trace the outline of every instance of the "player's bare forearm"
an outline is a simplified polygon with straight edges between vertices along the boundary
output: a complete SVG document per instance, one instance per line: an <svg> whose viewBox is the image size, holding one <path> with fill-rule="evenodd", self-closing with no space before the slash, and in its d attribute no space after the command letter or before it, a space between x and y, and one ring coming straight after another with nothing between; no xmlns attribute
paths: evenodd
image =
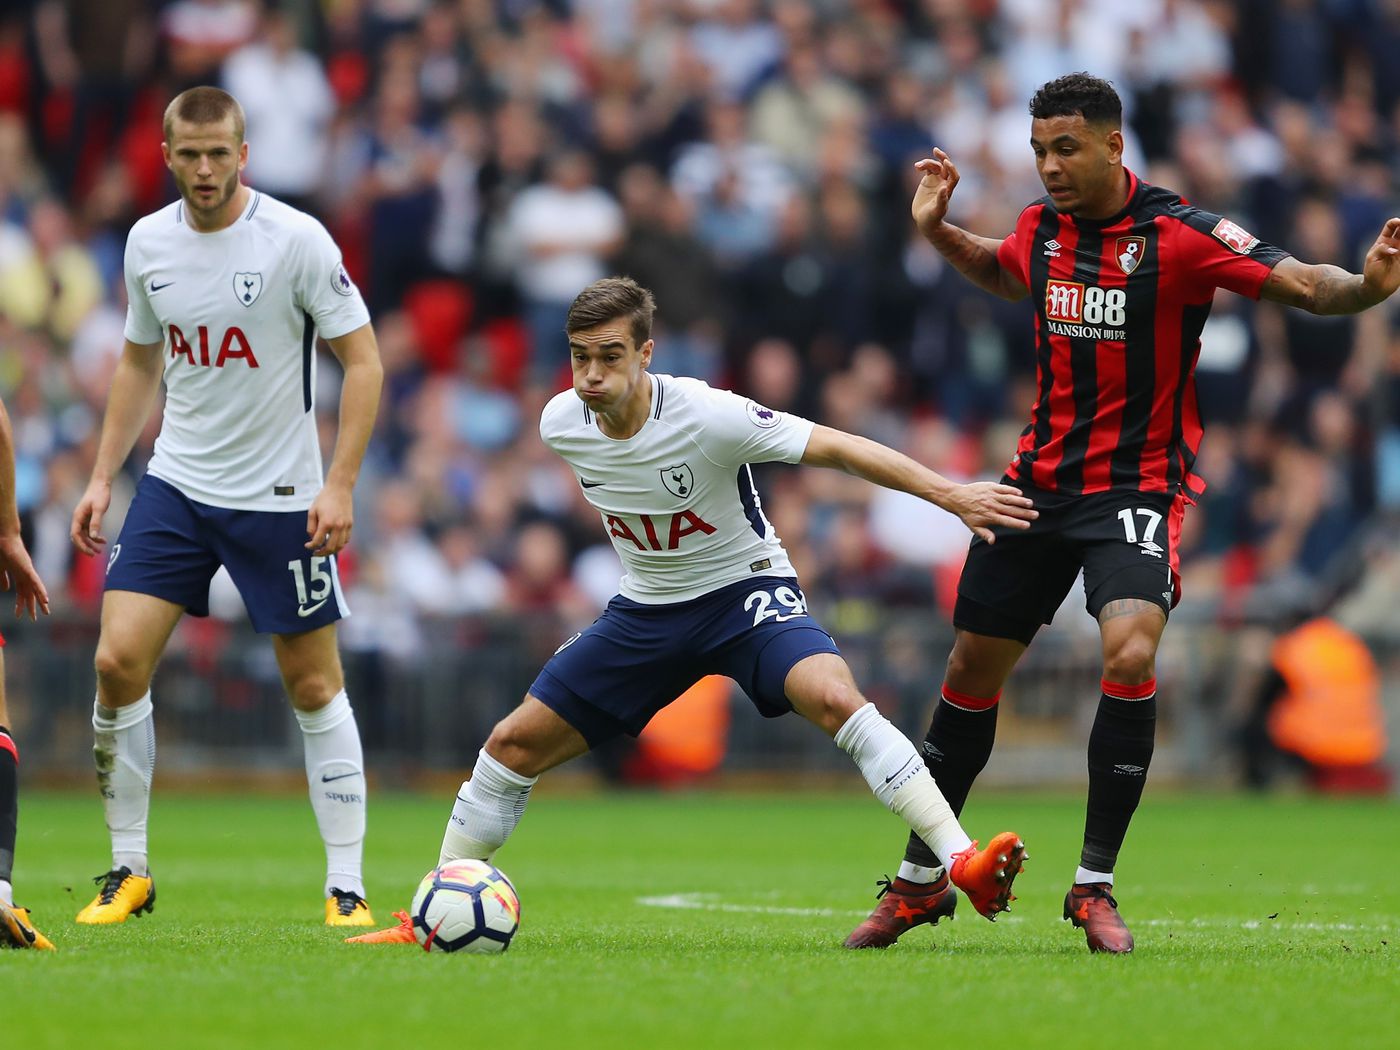
<svg viewBox="0 0 1400 1050"><path fill-rule="evenodd" d="M925 467L909 457L874 441L817 424L800 462L809 465L836 468L887 488L912 494L956 515L978 536L991 543L996 539L990 527L1027 528L1030 520L1037 516L1031 500L1014 487L995 483L958 484Z"/></svg>
<svg viewBox="0 0 1400 1050"><path fill-rule="evenodd" d="M920 229L925 237L958 272L980 288L1005 299L1016 301L1026 296L1027 289L1008 275L996 257L1001 241L979 236L944 221L934 224L921 224Z"/></svg>
<svg viewBox="0 0 1400 1050"><path fill-rule="evenodd" d="M372 326L365 326L328 342L344 369L336 444L326 481L328 485L338 485L350 490L356 482L367 446L375 425L383 383L383 370Z"/></svg>
<svg viewBox="0 0 1400 1050"><path fill-rule="evenodd" d="M946 509L956 484L923 466L907 456L877 442L817 424L801 460L802 464L839 469L883 487L912 494Z"/></svg>
<svg viewBox="0 0 1400 1050"><path fill-rule="evenodd" d="M1354 314L1367 309L1385 300L1400 287L1400 218L1391 218L1386 223L1366 256L1362 274L1355 274L1331 264L1304 264L1293 258L1285 258L1276 265L1261 289L1261 297L1300 308L1318 315Z"/></svg>
<svg viewBox="0 0 1400 1050"><path fill-rule="evenodd" d="M94 481L110 482L127 458L149 417L159 389L163 372L162 344L139 345L127 341L115 370L108 397L96 459L92 475Z"/></svg>
<svg viewBox="0 0 1400 1050"><path fill-rule="evenodd" d="M0 401L0 536L9 535L18 535L20 531L20 523L16 501L15 466L15 459L12 429L5 406Z"/></svg>

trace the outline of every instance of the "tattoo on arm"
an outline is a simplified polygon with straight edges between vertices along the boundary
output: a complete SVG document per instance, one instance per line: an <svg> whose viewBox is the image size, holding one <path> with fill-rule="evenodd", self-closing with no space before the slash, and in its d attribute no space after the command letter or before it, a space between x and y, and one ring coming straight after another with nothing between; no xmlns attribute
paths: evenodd
<svg viewBox="0 0 1400 1050"><path fill-rule="evenodd" d="M1102 609L1098 617L1100 624L1120 617L1136 615L1150 611L1155 611L1165 619L1165 614L1158 604L1144 599L1132 598L1124 598L1108 602Z"/></svg>
<svg viewBox="0 0 1400 1050"><path fill-rule="evenodd" d="M1311 310L1316 314L1353 314L1374 305L1364 294L1364 279L1360 276L1328 263L1317 266L1317 275L1313 292Z"/></svg>

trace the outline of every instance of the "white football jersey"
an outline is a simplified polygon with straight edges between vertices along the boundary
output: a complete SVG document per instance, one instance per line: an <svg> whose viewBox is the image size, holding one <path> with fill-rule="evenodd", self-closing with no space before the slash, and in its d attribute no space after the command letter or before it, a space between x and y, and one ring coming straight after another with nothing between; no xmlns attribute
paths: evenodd
<svg viewBox="0 0 1400 1050"><path fill-rule="evenodd" d="M213 233L198 233L187 224L181 200L139 220L128 235L124 269L129 301L124 336L136 344L163 343L166 397L162 426L147 470L198 502L230 509L290 511L307 509L322 485L322 466L313 406L316 332L331 339L358 329L370 321L362 298L344 270L339 250L318 220L254 190L244 211L232 225Z"/></svg>
<svg viewBox="0 0 1400 1050"><path fill-rule="evenodd" d="M650 373L653 397L650 416L638 433L623 441L604 436L591 409L571 389L554 396L541 414L541 437L574 468L586 500L600 512L603 524L625 568L619 591L632 600L652 604L682 602L751 576L795 576L787 553L763 512L748 464L773 461L797 463L804 453L815 424L801 417L780 413L695 379Z"/></svg>

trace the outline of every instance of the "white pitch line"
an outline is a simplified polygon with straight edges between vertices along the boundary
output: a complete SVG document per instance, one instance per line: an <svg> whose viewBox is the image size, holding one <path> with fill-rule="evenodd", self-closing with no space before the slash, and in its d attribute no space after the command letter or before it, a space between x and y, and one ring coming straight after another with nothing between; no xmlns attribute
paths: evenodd
<svg viewBox="0 0 1400 1050"><path fill-rule="evenodd" d="M694 910L727 913L781 915L803 917L865 917L869 910L859 910L732 903L721 900L717 894L696 892L639 897L635 900L640 906L680 910ZM1337 932L1394 933L1400 926L1388 915L1385 921L1372 924L1339 922L1328 923L1282 920L1175 919L1171 918L1133 919L1132 926L1139 927L1183 928L1209 930L1216 929L1272 930ZM1024 922L1024 917L1005 915L998 921L1014 923Z"/></svg>

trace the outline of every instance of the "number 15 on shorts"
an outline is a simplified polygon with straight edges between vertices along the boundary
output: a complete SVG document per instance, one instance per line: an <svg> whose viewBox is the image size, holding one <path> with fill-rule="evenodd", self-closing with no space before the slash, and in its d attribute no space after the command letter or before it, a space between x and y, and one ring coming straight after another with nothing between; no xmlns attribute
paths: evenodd
<svg viewBox="0 0 1400 1050"><path fill-rule="evenodd" d="M297 597L299 618L311 616L327 603L332 593L333 585L329 556L313 556L308 559L295 559L288 562L288 569L292 575Z"/></svg>

